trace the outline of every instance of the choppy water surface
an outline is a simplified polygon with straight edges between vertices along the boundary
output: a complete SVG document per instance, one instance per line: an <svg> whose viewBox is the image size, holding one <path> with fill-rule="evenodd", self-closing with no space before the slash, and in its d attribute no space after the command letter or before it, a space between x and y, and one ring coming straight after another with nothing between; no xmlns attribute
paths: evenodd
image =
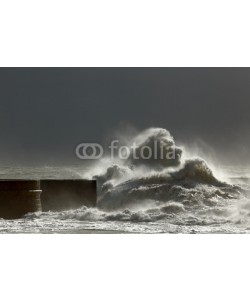
<svg viewBox="0 0 250 300"><path fill-rule="evenodd" d="M177 147L179 157L173 163L164 161L161 166L161 161L145 161L135 162L130 158L125 161L103 159L89 168L78 166L56 168L52 167L34 168L0 167L0 178L96 178L98 182L98 206L94 208L83 207L76 210L67 211L29 214L20 220L6 220L0 219L0 233L98 233L103 232L132 233L248 233L250 229L250 177L247 169L236 168L232 166L221 167L218 171L211 167L204 159L181 153L186 151L175 146L174 140L166 129L151 129L138 134L141 145L152 145L152 141L157 141L166 146Z"/></svg>

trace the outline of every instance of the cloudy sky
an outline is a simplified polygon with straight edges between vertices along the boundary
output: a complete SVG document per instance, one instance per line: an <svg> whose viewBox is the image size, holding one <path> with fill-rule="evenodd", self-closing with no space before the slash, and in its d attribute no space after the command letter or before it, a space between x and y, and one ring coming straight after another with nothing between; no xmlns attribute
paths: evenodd
<svg viewBox="0 0 250 300"><path fill-rule="evenodd" d="M250 125L250 68L244 68L0 68L0 132L1 138L0 147L0 165L15 164L52 164L68 164L77 162L74 153L75 146L80 142L102 142L116 130L131 126L140 130L150 127L163 127L169 129L178 142L193 143L201 142L207 145L222 158L240 160L250 159L249 149L250 145L249 133Z"/></svg>

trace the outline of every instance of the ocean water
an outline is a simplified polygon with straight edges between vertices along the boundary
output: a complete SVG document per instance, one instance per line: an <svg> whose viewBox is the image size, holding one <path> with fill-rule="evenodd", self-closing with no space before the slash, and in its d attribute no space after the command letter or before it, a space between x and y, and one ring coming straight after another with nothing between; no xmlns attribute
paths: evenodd
<svg viewBox="0 0 250 300"><path fill-rule="evenodd" d="M0 167L0 178L96 178L98 185L98 204L96 208L82 207L78 209L59 212L43 212L31 213L18 220L8 220L0 219L0 233L7 233L246 233L250 232L250 170L228 166L213 166L202 157L193 156L185 150L185 147L177 147L173 138L167 130L159 128L151 128L131 138L139 143L136 151L145 145L152 147L154 141L158 142L166 148L170 146L176 150L178 156L168 161L160 159L133 161L132 152L127 160L104 158L87 167L80 166L56 167Z"/></svg>

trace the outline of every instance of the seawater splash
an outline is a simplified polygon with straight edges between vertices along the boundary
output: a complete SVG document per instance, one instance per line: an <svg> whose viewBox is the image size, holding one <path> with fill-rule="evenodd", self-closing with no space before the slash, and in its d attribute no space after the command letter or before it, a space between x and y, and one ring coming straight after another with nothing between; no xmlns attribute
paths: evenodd
<svg viewBox="0 0 250 300"><path fill-rule="evenodd" d="M193 157L185 151L185 147L178 147L170 133L166 129L154 128L144 131L126 142L129 147L136 140L138 148L130 150L138 153L143 146L154 148L155 142L163 147L163 153L167 154L168 149L176 151L176 156L173 160L166 155L166 159L143 159L135 160L132 151L126 160L117 157L113 160L107 157L99 161L88 172L81 176L87 178L95 178L98 183L98 204L96 208L83 207L78 209L60 212L37 213L27 215L24 223L31 224L40 230L45 227L50 229L54 226L62 231L69 228L74 232L83 228L93 230L114 230L120 232L146 232L150 233L167 232L181 233L210 232L250 232L250 207L248 187L237 184L230 183L217 177L215 172L205 160L199 157Z"/></svg>
<svg viewBox="0 0 250 300"><path fill-rule="evenodd" d="M215 201L214 199L228 199L236 197L240 189L216 178L205 160L200 158L188 158L182 155L185 149L176 146L174 139L166 129L158 128L152 128L146 130L134 137L128 142L128 146L136 142L136 149L132 149L130 154L126 160L120 160L116 157L116 162L110 165L99 174L93 177L98 181L98 208L105 210L133 209L138 208L142 209L150 203L154 206L161 206L165 203L182 203L184 206L181 211L185 210L185 205L200 202L200 203L212 205ZM152 156L148 159L133 159L138 156L143 146L151 149ZM169 148L176 155L173 157L168 157ZM164 154L163 158L159 154L160 150ZM158 145L157 150L154 145Z"/></svg>

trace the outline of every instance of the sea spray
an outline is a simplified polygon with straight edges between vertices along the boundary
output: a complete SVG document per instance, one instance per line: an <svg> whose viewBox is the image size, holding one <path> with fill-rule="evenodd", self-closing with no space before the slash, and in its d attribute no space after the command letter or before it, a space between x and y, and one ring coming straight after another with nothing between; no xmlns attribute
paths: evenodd
<svg viewBox="0 0 250 300"><path fill-rule="evenodd" d="M173 148L180 149L178 159L174 163L161 161L149 161L141 159L139 163L130 158L125 160L118 157L111 159L107 157L97 161L82 177L91 179L95 178L98 182L98 204L96 208L88 208L84 206L78 209L59 212L54 212L30 214L26 216L26 222L41 224L46 227L56 224L61 228L67 227L78 228L116 230L120 232L147 232L151 233L164 232L186 233L191 232L236 232L249 227L248 223L249 215L249 194L241 186L229 184L218 179L206 161L199 157L190 157L193 155L186 155L185 148L176 146L173 138L167 130L154 128L139 134L127 141L128 147L136 140L138 146L149 145L152 140L157 141L159 145L163 138L165 145L169 146L168 139Z"/></svg>
<svg viewBox="0 0 250 300"><path fill-rule="evenodd" d="M198 157L194 158L188 158L185 154L185 148L176 146L174 139L167 129L159 128L150 128L138 134L127 141L127 146L131 151L127 159L120 159L118 155L113 161L106 157L98 162L93 170L98 170L97 174L92 177L98 181L98 208L102 210L113 210L140 207L141 210L148 203L165 203L172 201L186 203L190 203L190 198L199 197L204 205L210 201L209 199L220 198L228 199L234 197L240 190L231 185L221 181L214 176L213 172L204 159ZM140 155L143 148L150 149L151 156L144 160ZM175 153L174 157L168 156L169 150ZM138 146L131 148L135 144ZM197 199L192 202L196 203ZM154 147L158 144L158 148Z"/></svg>

